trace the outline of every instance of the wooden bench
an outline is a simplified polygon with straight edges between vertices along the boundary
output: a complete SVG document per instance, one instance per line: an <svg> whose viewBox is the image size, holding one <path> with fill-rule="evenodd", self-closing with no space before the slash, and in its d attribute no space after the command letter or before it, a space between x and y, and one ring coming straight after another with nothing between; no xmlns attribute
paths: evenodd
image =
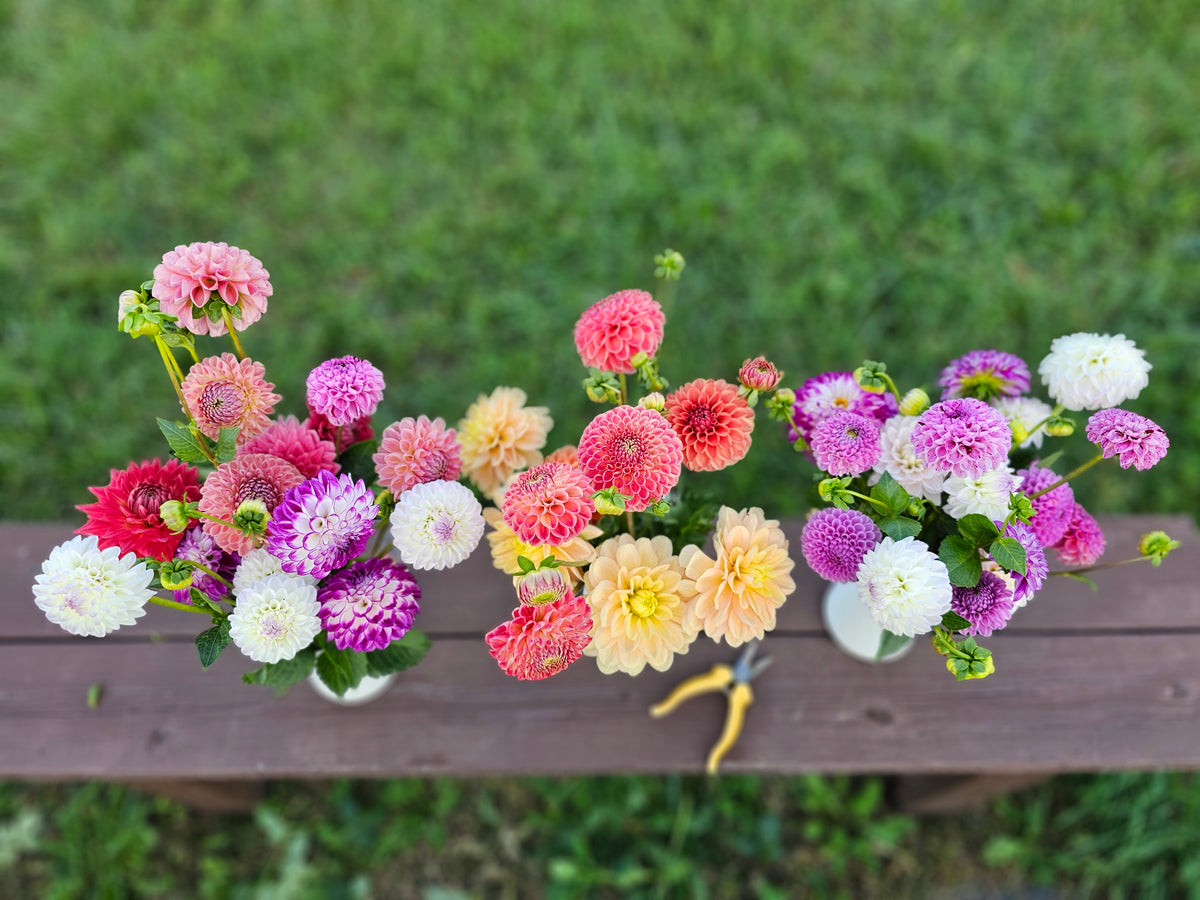
<svg viewBox="0 0 1200 900"><path fill-rule="evenodd" d="M485 544L464 564L449 572L420 574L424 594L418 623L435 641L425 662L401 676L382 700L354 709L329 704L301 683L283 698L239 680L254 665L231 646L208 672L200 669L192 641L202 619L152 606L138 625L102 639L75 638L46 621L33 603L31 584L50 548L71 536L69 525L4 523L0 527L0 598L0 778L137 782L212 809L246 808L264 780L294 778L699 772L725 717L724 699L714 695L690 701L665 720L650 720L646 709L681 679L737 654L702 637L667 673L603 676L588 658L546 682L521 683L503 675L487 652L481 635L508 616L515 601L508 580L492 569ZM819 599L825 585L799 561L796 588L763 648L776 662L757 682L746 728L721 771L757 773L877 773L895 775L901 808L935 812L1061 771L1200 767L1200 544L1195 523L1183 515L1103 519L1111 560L1126 557L1143 531L1162 527L1184 544L1158 569L1140 564L1098 573L1099 591L1056 577L1004 631L985 642L996 652L997 674L983 681L956 683L933 651L922 646L897 663L871 666L851 660L832 646L819 623ZM89 686L104 685L99 706L88 708ZM797 557L800 522L785 523Z"/></svg>

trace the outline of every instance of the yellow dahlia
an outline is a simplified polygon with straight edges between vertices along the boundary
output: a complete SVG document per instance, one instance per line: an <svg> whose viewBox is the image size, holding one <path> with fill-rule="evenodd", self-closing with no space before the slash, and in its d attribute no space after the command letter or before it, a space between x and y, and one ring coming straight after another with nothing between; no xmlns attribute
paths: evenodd
<svg viewBox="0 0 1200 900"><path fill-rule="evenodd" d="M539 464L543 459L541 451L553 422L546 407L525 407L526 395L521 389L501 386L494 389L490 396L481 394L459 423L457 428L461 449L462 472L483 492L492 498L515 471Z"/></svg>
<svg viewBox="0 0 1200 900"><path fill-rule="evenodd" d="M619 670L635 676L648 664L658 671L668 670L675 654L685 654L698 633L695 617L688 613L697 589L673 551L670 540L663 536L635 539L626 533L602 543L584 577L585 591L593 615L592 641L584 651L586 655L595 656L600 670L607 675Z"/></svg>
<svg viewBox="0 0 1200 900"><path fill-rule="evenodd" d="M760 638L775 627L777 609L796 588L790 573L794 564L788 553L788 542L776 520L766 519L761 508L738 511L723 506L719 511L714 538L715 560L708 557L700 548L690 545L681 552L680 559L688 577L696 581L697 597L689 606L693 629L703 631L718 642L723 638L734 648L753 638Z"/></svg>
<svg viewBox="0 0 1200 900"><path fill-rule="evenodd" d="M552 556L562 561L590 562L597 551L590 541L600 536L602 532L600 528L590 524L576 537L560 545L532 545L524 543L504 521L500 510L489 506L484 510L483 515L490 528L487 534L494 566L501 571L513 576L520 576L518 556L524 556L537 564ZM582 578L581 569L576 566L565 566L560 569L567 573L572 583L572 587L576 589ZM518 579L514 577L514 585Z"/></svg>

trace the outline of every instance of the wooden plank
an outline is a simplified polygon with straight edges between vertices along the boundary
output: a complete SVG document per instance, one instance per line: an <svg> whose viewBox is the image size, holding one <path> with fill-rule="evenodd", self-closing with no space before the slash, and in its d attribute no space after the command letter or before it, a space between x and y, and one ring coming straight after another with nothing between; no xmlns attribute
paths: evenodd
<svg viewBox="0 0 1200 900"><path fill-rule="evenodd" d="M544 682L524 683L504 677L478 640L443 640L381 700L363 707L343 708L323 702L302 685L281 699L237 680L247 662L234 654L205 673L192 663L189 645L84 642L49 664L43 647L10 645L0 655L0 778L235 779L288 777L699 772L726 715L724 700L716 695L693 699L665 720L651 720L645 711L679 680L733 654L705 640L666 673L602 676L588 659ZM984 681L955 684L932 652L918 652L887 666L862 665L840 654L824 637L770 637L765 649L777 662L756 684L757 700L725 772L845 772L958 773L1200 766L1200 633L1179 632L1152 636L1003 636L997 675ZM98 709L85 708L87 687L96 681L106 685Z"/></svg>
<svg viewBox="0 0 1200 900"><path fill-rule="evenodd" d="M1153 528L1165 528L1184 545L1157 570L1141 564L1098 573L1098 592L1065 578L1055 578L1012 622L1010 630L1075 631L1200 627L1200 594L1194 590L1200 536L1190 516L1118 516L1101 520L1110 544L1107 558L1118 559L1134 555L1138 536ZM418 626L435 635L484 633L507 618L516 601L508 580L492 567L486 539L468 561L448 571L416 573L424 591ZM47 621L33 603L31 586L51 548L71 537L71 527L59 524L0 523L0 605L7 613L0 621L0 638L75 639ZM804 563L799 553L800 520L787 520L784 527L792 544L797 590L779 612L779 632L820 633L819 601L825 585ZM110 639L147 641L160 637L191 638L207 625L200 617L152 606L134 629L123 629Z"/></svg>

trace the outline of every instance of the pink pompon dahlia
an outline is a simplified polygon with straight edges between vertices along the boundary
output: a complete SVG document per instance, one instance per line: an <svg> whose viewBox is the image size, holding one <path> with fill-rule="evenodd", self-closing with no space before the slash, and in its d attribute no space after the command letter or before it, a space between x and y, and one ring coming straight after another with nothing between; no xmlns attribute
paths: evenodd
<svg viewBox="0 0 1200 900"><path fill-rule="evenodd" d="M1075 504L1073 490L1069 483L1065 483L1031 500L1033 511L1029 524L1042 547L1052 547L1060 541L1070 522ZM1015 474L1022 478L1021 492L1031 497L1058 481L1059 477L1054 471L1035 462L1026 469L1020 470Z"/></svg>
<svg viewBox="0 0 1200 900"><path fill-rule="evenodd" d="M741 460L748 452L755 421L753 412L745 398L739 394L737 387L722 380L697 379L680 387L666 398L665 415L683 444L683 463L690 471L717 471Z"/></svg>
<svg viewBox="0 0 1200 900"><path fill-rule="evenodd" d="M491 654L506 674L522 680L538 680L557 674L579 658L591 641L592 622L588 602L569 593L560 600L539 605L522 605L513 610L512 619L498 626L485 636Z"/></svg>
<svg viewBox="0 0 1200 900"><path fill-rule="evenodd" d="M880 426L874 418L842 410L816 424L809 437L810 446L818 467L834 476L857 475L873 467L881 455Z"/></svg>
<svg viewBox="0 0 1200 900"><path fill-rule="evenodd" d="M330 442L337 448L346 448L360 442L370 440L374 437L375 433L371 423L373 419L369 414L343 426L334 425L327 417L310 409L309 416L304 425L316 432L321 438Z"/></svg>
<svg viewBox="0 0 1200 900"><path fill-rule="evenodd" d="M1149 419L1127 410L1116 408L1099 410L1090 417L1086 431L1087 439L1100 447L1104 458L1118 456L1121 468L1127 468L1132 464L1139 470L1149 469L1165 456L1170 444L1164 430Z"/></svg>
<svg viewBox="0 0 1200 900"><path fill-rule="evenodd" d="M338 648L366 652L382 649L405 635L411 628L420 609L421 590L417 582L403 565L388 559L371 558L353 562L328 577L317 589L318 617L331 642Z"/></svg>
<svg viewBox="0 0 1200 900"><path fill-rule="evenodd" d="M849 411L872 418L882 423L898 413L898 402L891 392L879 393L867 392L858 385L851 372L829 372L807 379L796 393L792 416L792 426L789 432L789 440L794 441L800 436L807 441L814 425L836 412Z"/></svg>
<svg viewBox="0 0 1200 900"><path fill-rule="evenodd" d="M96 536L99 550L117 547L124 553L166 561L172 559L183 535L173 533L163 522L158 512L163 502L170 500L194 502L200 498L197 469L172 458L165 464L156 459L131 465L125 470L110 469L110 483L106 486L88 488L97 497L96 502L78 506L79 510L87 515L87 522L76 530L76 534Z"/></svg>
<svg viewBox="0 0 1200 900"><path fill-rule="evenodd" d="M373 493L364 483L347 474L337 476L323 470L316 476L289 488L273 511L267 527L267 550L280 561L282 570L289 574L310 576L320 580L362 553L375 529L376 508Z"/></svg>
<svg viewBox="0 0 1200 900"><path fill-rule="evenodd" d="M677 484L680 477L684 453L681 439L662 414L656 411L640 407L620 406L599 414L585 427L579 442L579 460L581 469L596 490L614 489L629 497L625 508L634 511L643 511Z"/></svg>
<svg viewBox="0 0 1200 900"><path fill-rule="evenodd" d="M985 401L1005 397L1016 397L1028 392L1030 385L1030 372L1026 363L1014 354L989 349L972 351L953 361L943 370L937 384L943 388L942 400L966 397L971 397Z"/></svg>
<svg viewBox="0 0 1200 900"><path fill-rule="evenodd" d="M249 359L238 360L232 353L224 353L219 356L205 358L191 367L180 386L187 408L202 433L214 440L218 438L221 427L239 427L237 442L239 446L265 430L270 425L270 417L281 397L273 392L274 384L264 381L265 368L262 364Z"/></svg>
<svg viewBox="0 0 1200 900"><path fill-rule="evenodd" d="M587 309L575 325L574 336L577 350L585 366L597 368L603 371L630 374L636 371L631 361L639 352L653 358L663 338L665 316L661 307L647 292L638 290L624 290L602 299Z"/></svg>
<svg viewBox="0 0 1200 900"><path fill-rule="evenodd" d="M1053 547L1064 564L1072 566L1090 566L1097 562L1105 550L1106 542L1103 532L1096 520L1077 501L1073 506L1069 523L1061 538Z"/></svg>
<svg viewBox="0 0 1200 900"><path fill-rule="evenodd" d="M199 511L214 518L231 521L239 506L247 500L261 500L269 513L277 507L289 489L304 481L303 476L295 466L277 457L266 454L240 454L231 461L220 466L206 479L200 494ZM257 537L245 534L233 527L206 520L203 526L225 552L245 555L261 543Z"/></svg>
<svg viewBox="0 0 1200 900"><path fill-rule="evenodd" d="M294 465L305 478L314 478L321 470L336 474L341 468L336 461L336 449L332 442L323 438L314 430L293 416L288 416L272 422L267 429L244 443L240 452L251 453L265 453L281 458Z"/></svg>
<svg viewBox="0 0 1200 900"><path fill-rule="evenodd" d="M976 586L972 588L957 586L952 587L951 610L972 624L961 632L968 635L986 637L1005 626L1011 617L1014 610L1013 593L1005 579L994 573L984 571Z"/></svg>
<svg viewBox="0 0 1200 900"><path fill-rule="evenodd" d="M454 429L447 429L441 417L431 420L422 415L415 419L408 417L389 425L382 434L378 451L372 456L381 484L397 496L417 484L438 480L455 481L461 471L461 449Z"/></svg>
<svg viewBox="0 0 1200 900"><path fill-rule="evenodd" d="M549 462L562 463L575 467L579 467L578 450L575 445L568 444L561 447L546 455L544 461Z"/></svg>
<svg viewBox="0 0 1200 900"><path fill-rule="evenodd" d="M180 325L195 334L225 335L227 331L223 310L228 310L235 330L241 332L265 313L272 290L268 273L260 261L246 251L224 243L205 242L178 246L164 254L161 263L155 268L152 294L158 301L161 312L177 317Z"/></svg>
<svg viewBox="0 0 1200 900"><path fill-rule="evenodd" d="M871 518L859 511L832 507L818 510L806 522L801 535L801 550L811 569L823 579L833 582L849 583L856 580L858 568L866 554L880 541L882 534Z"/></svg>
<svg viewBox="0 0 1200 900"><path fill-rule="evenodd" d="M505 492L502 505L503 519L522 542L534 545L550 544L561 545L578 536L588 525L595 512L595 507L591 497L594 488L580 469L561 463L542 463L518 475Z"/></svg>
<svg viewBox="0 0 1200 900"><path fill-rule="evenodd" d="M910 438L915 454L933 468L961 478L976 478L1005 464L1012 440L1012 432L1007 420L1002 414L982 401L972 398L959 398L939 402L921 414Z"/></svg>
<svg viewBox="0 0 1200 900"><path fill-rule="evenodd" d="M175 559L200 563L227 581L232 578L240 562L240 556L223 552L213 538L198 525L185 531L175 554ZM196 588L213 600L220 601L229 594L229 586L208 573L195 568L192 572L192 588ZM177 603L192 604L190 588L171 591L172 597Z"/></svg>
<svg viewBox="0 0 1200 900"><path fill-rule="evenodd" d="M368 361L349 355L323 362L309 373L306 384L308 408L326 417L334 426L345 426L365 417L373 415L382 397L385 385L382 373Z"/></svg>

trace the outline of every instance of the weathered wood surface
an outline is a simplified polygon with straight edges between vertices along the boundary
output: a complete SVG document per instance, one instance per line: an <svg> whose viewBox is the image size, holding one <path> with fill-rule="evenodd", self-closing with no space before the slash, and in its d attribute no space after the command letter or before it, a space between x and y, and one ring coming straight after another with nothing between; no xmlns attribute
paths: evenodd
<svg viewBox="0 0 1200 900"><path fill-rule="evenodd" d="M551 680L527 684L504 677L487 653L480 635L507 616L514 602L507 579L492 570L485 546L454 571L419 575L425 595L418 624L436 640L425 663L402 676L383 699L356 709L329 705L301 685L279 700L267 689L241 685L240 674L254 665L231 647L207 673L199 669L191 639L205 620L155 607L138 626L103 639L76 638L47 623L33 604L30 584L51 547L70 536L69 527L0 525L0 777L71 779L251 779L292 777L699 771L726 714L722 697L692 699L666 720L652 721L645 711L680 679L736 653L703 638L666 673L603 677L587 659ZM998 673L985 681L955 684L937 655L922 648L886 667L863 665L837 652L820 630L818 606L823 584L799 564L797 593L782 608L779 627L764 646L776 663L758 682L745 731L722 770L752 772L1024 773L1034 771L1161 767L1200 768L1200 598L1196 525L1184 516L1104 520L1112 559L1128 556L1142 531L1162 526L1185 544L1158 570L1140 564L1098 574L1099 591L1056 578L1006 630L986 641L997 653ZM105 685L99 708L86 708L88 686ZM799 522L787 526L798 545Z"/></svg>

